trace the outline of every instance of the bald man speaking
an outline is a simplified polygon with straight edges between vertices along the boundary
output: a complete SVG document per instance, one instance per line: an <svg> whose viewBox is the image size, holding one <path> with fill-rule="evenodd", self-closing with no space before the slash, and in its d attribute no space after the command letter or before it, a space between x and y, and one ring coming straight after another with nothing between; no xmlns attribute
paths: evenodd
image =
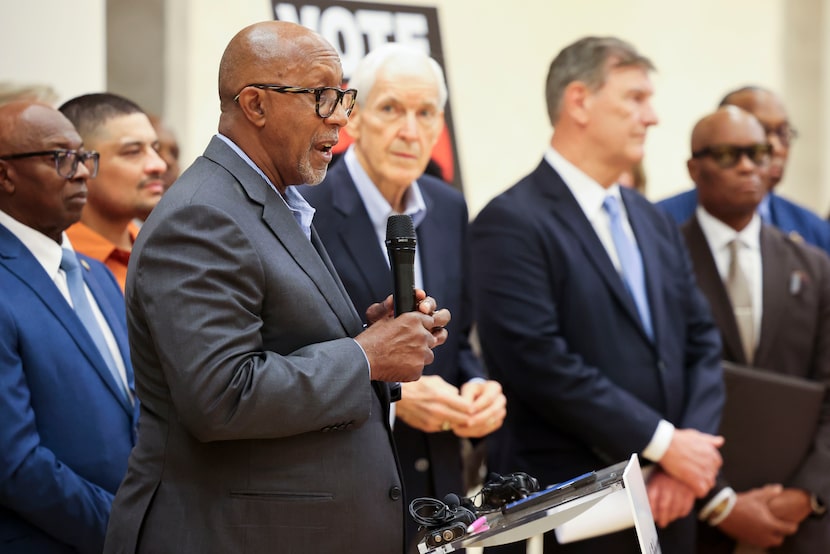
<svg viewBox="0 0 830 554"><path fill-rule="evenodd" d="M419 379L425 364L433 360L432 348L445 342L450 315L418 290L419 309L393 318L391 297L367 310L368 328L364 327L311 224L312 210L293 185L319 183L325 176L332 150L355 102L355 90L341 90L342 72L337 53L321 36L299 25L273 21L245 27L229 43L219 68L220 129L205 151L171 188L144 224L131 256L126 290L129 330L141 408L139 441L131 456L127 475L114 502L105 551L188 554L225 553L403 552L404 504L389 422L389 383Z"/></svg>

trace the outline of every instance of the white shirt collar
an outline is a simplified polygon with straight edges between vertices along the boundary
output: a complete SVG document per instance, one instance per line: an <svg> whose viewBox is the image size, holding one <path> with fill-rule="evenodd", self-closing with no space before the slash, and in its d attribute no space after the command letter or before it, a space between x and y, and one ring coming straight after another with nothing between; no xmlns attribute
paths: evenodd
<svg viewBox="0 0 830 554"><path fill-rule="evenodd" d="M242 149L229 138L219 133L215 136L225 143L248 165L258 173L283 201L288 208L306 236L310 241L311 235L311 226L315 210L296 189L290 186L286 187L285 195L280 194L278 190L275 186L265 174Z"/></svg>
<svg viewBox="0 0 830 554"><path fill-rule="evenodd" d="M621 198L620 187L616 183L606 189L576 166L567 160L551 146L545 152L544 158L560 176L575 198L580 207L588 219L593 222L604 212L602 206L604 199L608 196L614 196L618 199L622 217L627 217L624 203Z"/></svg>
<svg viewBox="0 0 830 554"><path fill-rule="evenodd" d="M345 163L375 229L381 229L385 238L385 229L388 217L395 213L389 203L372 181L358 160L354 151L353 144L347 150L342 161ZM416 229L426 216L426 206L417 181L413 181L404 196L405 209L403 213L412 217Z"/></svg>
<svg viewBox="0 0 830 554"><path fill-rule="evenodd" d="M761 218L756 212L747 226L740 231L736 231L712 215L699 204L696 210L696 216L709 245L715 251L727 249L731 241L737 238L743 246L756 252L760 252L760 240Z"/></svg>
<svg viewBox="0 0 830 554"><path fill-rule="evenodd" d="M62 247L75 251L66 233L62 233L62 243L60 244L38 231L18 221L3 211L0 211L0 223L19 239L45 270L50 279L54 280L58 272L62 256Z"/></svg>

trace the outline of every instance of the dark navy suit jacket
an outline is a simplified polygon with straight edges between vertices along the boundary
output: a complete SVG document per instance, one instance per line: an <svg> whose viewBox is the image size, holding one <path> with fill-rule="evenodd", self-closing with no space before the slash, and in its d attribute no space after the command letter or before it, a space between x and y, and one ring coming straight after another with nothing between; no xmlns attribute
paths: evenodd
<svg viewBox="0 0 830 554"><path fill-rule="evenodd" d="M806 242L820 248L830 254L830 223L809 210L771 192L769 198L770 223L792 238L800 237ZM696 189L692 189L661 201L655 204L672 216L678 224L683 224L692 217L697 206L697 198Z"/></svg>
<svg viewBox="0 0 830 554"><path fill-rule="evenodd" d="M593 228L563 180L545 160L532 173L490 202L473 221L471 237L474 302L485 364L493 378L502 382L508 401L508 416L491 449L491 468L499 472L526 471L548 485L624 460L646 448L662 418L681 428L692 428L709 433L717 432L724 396L720 363L720 340L708 307L696 284L688 255L676 224L637 193L622 188L620 192L641 252L654 331L654 342L645 334L632 299ZM692 552L694 523L688 517L659 532L664 553ZM599 552L637 552L632 536L583 541L560 551Z"/></svg>
<svg viewBox="0 0 830 554"><path fill-rule="evenodd" d="M417 179L426 205L426 218L416 229L417 246L421 260L424 290L437 300L439 306L450 310L453 319L448 326L449 338L445 344L435 349L435 362L425 367L424 374L441 376L445 381L458 386L475 377L484 377L483 369L472 351L468 338L472 317L469 293L468 243L468 213L462 194L437 178L425 175ZM344 161L331 167L325 180L317 186L304 186L299 189L316 210L314 224L358 312L363 315L370 304L385 299L392 291L392 277L386 260L387 254L380 246L373 226ZM459 440L451 433L422 433L397 419L394 431L408 501L421 496L436 496L440 498L450 492L463 494Z"/></svg>
<svg viewBox="0 0 830 554"><path fill-rule="evenodd" d="M0 229L0 406L0 552L34 554L101 553L113 497L125 473L128 457L136 438L137 407L133 407L123 394L78 317L30 251L4 225ZM114 334L126 366L129 385L134 388L127 341L124 300L119 287L111 273L99 262L79 254L85 265L84 278Z"/></svg>

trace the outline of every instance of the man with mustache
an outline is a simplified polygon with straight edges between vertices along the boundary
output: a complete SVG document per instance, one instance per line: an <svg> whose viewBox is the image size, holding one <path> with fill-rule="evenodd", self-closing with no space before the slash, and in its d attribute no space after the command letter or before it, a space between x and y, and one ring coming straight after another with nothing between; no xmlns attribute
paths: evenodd
<svg viewBox="0 0 830 554"><path fill-rule="evenodd" d="M100 166L98 176L90 180L88 202L81 215L81 220L66 232L78 250L104 263L112 271L123 291L125 286L127 267L132 247L139 229L132 221L137 218L144 220L159 201L165 189L162 178L167 166L157 152L159 145L157 135L148 117L136 103L112 93L98 93L79 96L66 102L58 109L73 123L88 147L100 152Z"/></svg>
<svg viewBox="0 0 830 554"><path fill-rule="evenodd" d="M105 552L204 553L331 552L402 553L405 504L389 421L390 382L414 381L433 358L432 349L446 341L450 315L418 290L419 309L392 318L392 299L370 306L365 328L311 223L313 210L294 187L319 183L325 177L332 151L354 105L355 91L341 89L343 76L339 55L329 43L308 28L287 22L269 21L247 26L230 40L218 68L220 123L206 150L167 192L140 231L131 259L127 281L128 324L142 410L139 439L113 506Z"/></svg>

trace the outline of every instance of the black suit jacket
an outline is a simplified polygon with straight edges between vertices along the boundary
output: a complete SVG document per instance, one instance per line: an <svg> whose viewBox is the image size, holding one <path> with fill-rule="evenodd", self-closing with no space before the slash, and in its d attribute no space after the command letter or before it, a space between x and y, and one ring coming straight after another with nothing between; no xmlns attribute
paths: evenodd
<svg viewBox="0 0 830 554"><path fill-rule="evenodd" d="M472 317L468 285L468 213L462 194L439 179L424 174L418 181L426 207L426 217L416 230L425 291L436 299L440 307L449 309L453 318L448 326L449 340L434 350L435 361L424 368L424 374L437 375L457 387L474 377L484 377L483 369L472 351L468 338ZM317 186L301 188L301 192L316 209L314 224L358 312L362 314L369 305L386 297L392 292L392 281L385 250L380 247L377 236L345 162L341 161L331 167L325 180ZM459 440L451 433L424 433L396 420L394 434L404 477L407 500L425 496L443 498L449 491L463 495Z"/></svg>
<svg viewBox="0 0 830 554"><path fill-rule="evenodd" d="M813 247L795 242L774 227L763 225L760 238L762 262L762 317L759 344L754 356L754 365L763 369L818 381L830 385L830 260L825 253ZM723 359L741 364L747 364L741 345L737 325L725 287L719 274L708 243L697 218L693 217L681 228L691 255L699 285L711 304L714 317L723 338ZM815 446L790 481L783 485L815 492L825 499L830 498L830 396L828 396L815 439ZM792 554L830 551L830 519L806 519L795 536L789 538L777 552ZM716 552L716 543L725 543L726 553L731 551L732 541L718 531L700 545L700 552Z"/></svg>
<svg viewBox="0 0 830 554"><path fill-rule="evenodd" d="M492 451L491 466L499 472L526 471L547 485L623 460L645 448L662 418L681 428L694 428L711 434L717 431L724 395L720 363L720 340L705 301L695 284L688 255L674 222L634 191L620 190L642 256L655 337L651 342L641 325L634 303L596 233L560 176L545 160L528 176L489 203L472 223L472 261L475 303L485 365L505 389L509 407L506 423ZM691 552L694 526L685 520L660 531L663 552ZM574 544L563 551L635 552L636 546L628 536Z"/></svg>

